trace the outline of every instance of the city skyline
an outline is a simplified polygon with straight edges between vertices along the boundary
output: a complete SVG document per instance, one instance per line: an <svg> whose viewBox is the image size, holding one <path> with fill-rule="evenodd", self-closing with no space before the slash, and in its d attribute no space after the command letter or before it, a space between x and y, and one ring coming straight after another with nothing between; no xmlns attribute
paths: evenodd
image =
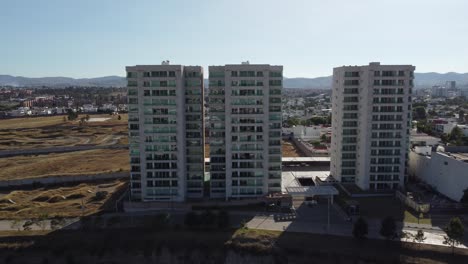
<svg viewBox="0 0 468 264"><path fill-rule="evenodd" d="M310 78L331 75L333 67L345 65L359 65L374 61L390 64L400 63L418 65L418 72L468 72L468 67L463 62L468 59L468 53L465 48L468 37L462 33L468 29L468 19L462 12L468 8L467 2L454 0L450 1L413 1L409 3L402 1L385 2L361 1L349 3L344 1L319 2L293 1L285 5L278 1L239 1L234 5L228 1L180 2L159 2L143 1L136 3L126 3L122 1L103 1L96 3L89 1L72 2L48 1L37 3L33 1L9 2L3 4L0 19L1 23L8 26L0 29L1 36L7 36L0 53L3 62L0 66L0 74L30 77L63 76L77 78L116 75L121 76L125 74L122 70L125 65L146 64L155 64L167 59L171 60L171 64L199 65L206 69L212 65L236 64L246 60L256 64L266 63L285 66L284 76L291 78L300 77ZM280 19L272 20L270 16L276 16Z"/></svg>

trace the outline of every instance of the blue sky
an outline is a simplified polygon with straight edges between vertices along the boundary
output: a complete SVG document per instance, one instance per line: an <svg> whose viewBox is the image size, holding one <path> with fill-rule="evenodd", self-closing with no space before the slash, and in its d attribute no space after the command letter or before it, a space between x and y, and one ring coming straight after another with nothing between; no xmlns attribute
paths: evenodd
<svg viewBox="0 0 468 264"><path fill-rule="evenodd" d="M33 77L53 76L92 77L111 75L124 75L125 65L146 64L157 64L168 58L173 64L200 65L204 67L244 61L284 65L284 74L288 77L314 77L331 75L333 66L366 64L371 61L379 61L385 64L414 64L419 72L468 72L468 1L464 0L292 0L195 0L169 0L165 1L149 0L41 0L0 0L0 74Z"/></svg>

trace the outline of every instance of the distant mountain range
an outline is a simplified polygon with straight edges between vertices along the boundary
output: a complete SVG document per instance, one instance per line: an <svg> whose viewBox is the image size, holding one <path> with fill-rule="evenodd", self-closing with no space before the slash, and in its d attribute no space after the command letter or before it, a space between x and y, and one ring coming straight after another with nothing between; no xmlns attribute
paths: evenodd
<svg viewBox="0 0 468 264"><path fill-rule="evenodd" d="M83 78L77 79L65 77L51 77L37 78L17 77L9 75L0 75L0 85L35 87L46 86L56 87L79 86L115 87L121 87L126 86L126 81L124 77L116 76L110 76L94 78ZM459 73L451 72L443 74L431 72L432 73L415 73L415 86L420 87L438 85L443 85L447 81L456 81L458 86L468 86L468 73ZM320 88L325 89L330 88L332 76L326 76L328 77L308 78L284 78L284 88ZM208 84L207 79L204 84Z"/></svg>
<svg viewBox="0 0 468 264"><path fill-rule="evenodd" d="M66 77L49 77L37 78L17 77L9 75L0 75L0 85L23 86L29 87L38 86L67 87L65 86L86 86L119 87L126 86L126 82L124 77L116 76L109 76L94 78L83 78L77 79Z"/></svg>

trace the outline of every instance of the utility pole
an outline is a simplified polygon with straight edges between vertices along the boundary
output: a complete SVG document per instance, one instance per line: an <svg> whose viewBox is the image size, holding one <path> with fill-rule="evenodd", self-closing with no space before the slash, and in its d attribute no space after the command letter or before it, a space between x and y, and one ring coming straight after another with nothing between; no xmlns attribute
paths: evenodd
<svg viewBox="0 0 468 264"><path fill-rule="evenodd" d="M329 233L330 229L330 195L328 198L328 207L327 222L327 233Z"/></svg>

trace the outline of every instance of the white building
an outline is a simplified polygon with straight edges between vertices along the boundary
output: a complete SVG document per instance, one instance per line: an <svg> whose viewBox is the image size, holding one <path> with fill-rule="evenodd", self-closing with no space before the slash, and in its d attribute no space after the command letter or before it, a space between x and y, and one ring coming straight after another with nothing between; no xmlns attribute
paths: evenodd
<svg viewBox="0 0 468 264"><path fill-rule="evenodd" d="M409 138L411 123L411 99L415 67L410 65L380 65L380 63L371 63L367 66L344 66L333 69L332 110L331 175L343 183L354 183L363 190L375 190L394 189L404 184L406 155L409 147Z"/></svg>
<svg viewBox="0 0 468 264"><path fill-rule="evenodd" d="M32 115L32 110L28 107L18 107L18 108L7 113L11 116L16 117L28 115Z"/></svg>
<svg viewBox="0 0 468 264"><path fill-rule="evenodd" d="M210 153L211 197L215 197L228 199L232 198L255 197L281 191L281 145L282 107L281 103L282 85L282 66L275 66L244 63L240 65L210 66L209 70L210 92L209 96L210 122Z"/></svg>
<svg viewBox="0 0 468 264"><path fill-rule="evenodd" d="M98 111L98 107L92 104L84 104L81 109L82 109L82 112L87 113L94 113Z"/></svg>
<svg viewBox="0 0 468 264"><path fill-rule="evenodd" d="M203 198L204 168L204 152L203 69L199 66L192 66L170 65L166 61L161 65L141 65L126 67L128 84L130 158L131 162L131 194L134 199L140 199L144 201L184 201L189 198Z"/></svg>
<svg viewBox="0 0 468 264"><path fill-rule="evenodd" d="M316 140L320 140L321 136L326 133L331 132L331 127L317 126L310 126L296 125L298 126L288 127L290 128L283 127L282 130L283 135L291 135L295 138L297 139L301 139L307 141Z"/></svg>
<svg viewBox="0 0 468 264"><path fill-rule="evenodd" d="M463 191L468 187L468 147L439 147L439 150L428 155L421 151L416 149L410 152L409 157L409 174L414 177L418 178L430 185L442 194L456 201L459 201L463 195Z"/></svg>
<svg viewBox="0 0 468 264"><path fill-rule="evenodd" d="M117 112L118 111L118 107L112 104L103 104L100 108L100 110L105 111Z"/></svg>
<svg viewBox="0 0 468 264"><path fill-rule="evenodd" d="M413 130L412 132L411 130L410 141L411 145L422 146L426 146L431 147L441 144L441 139L436 137L430 136L428 134L422 133L417 133L417 131Z"/></svg>
<svg viewBox="0 0 468 264"><path fill-rule="evenodd" d="M451 133L454 127L457 126L457 122L453 121L449 121L446 123L435 123L434 126L434 131L438 133L444 134L448 134Z"/></svg>

